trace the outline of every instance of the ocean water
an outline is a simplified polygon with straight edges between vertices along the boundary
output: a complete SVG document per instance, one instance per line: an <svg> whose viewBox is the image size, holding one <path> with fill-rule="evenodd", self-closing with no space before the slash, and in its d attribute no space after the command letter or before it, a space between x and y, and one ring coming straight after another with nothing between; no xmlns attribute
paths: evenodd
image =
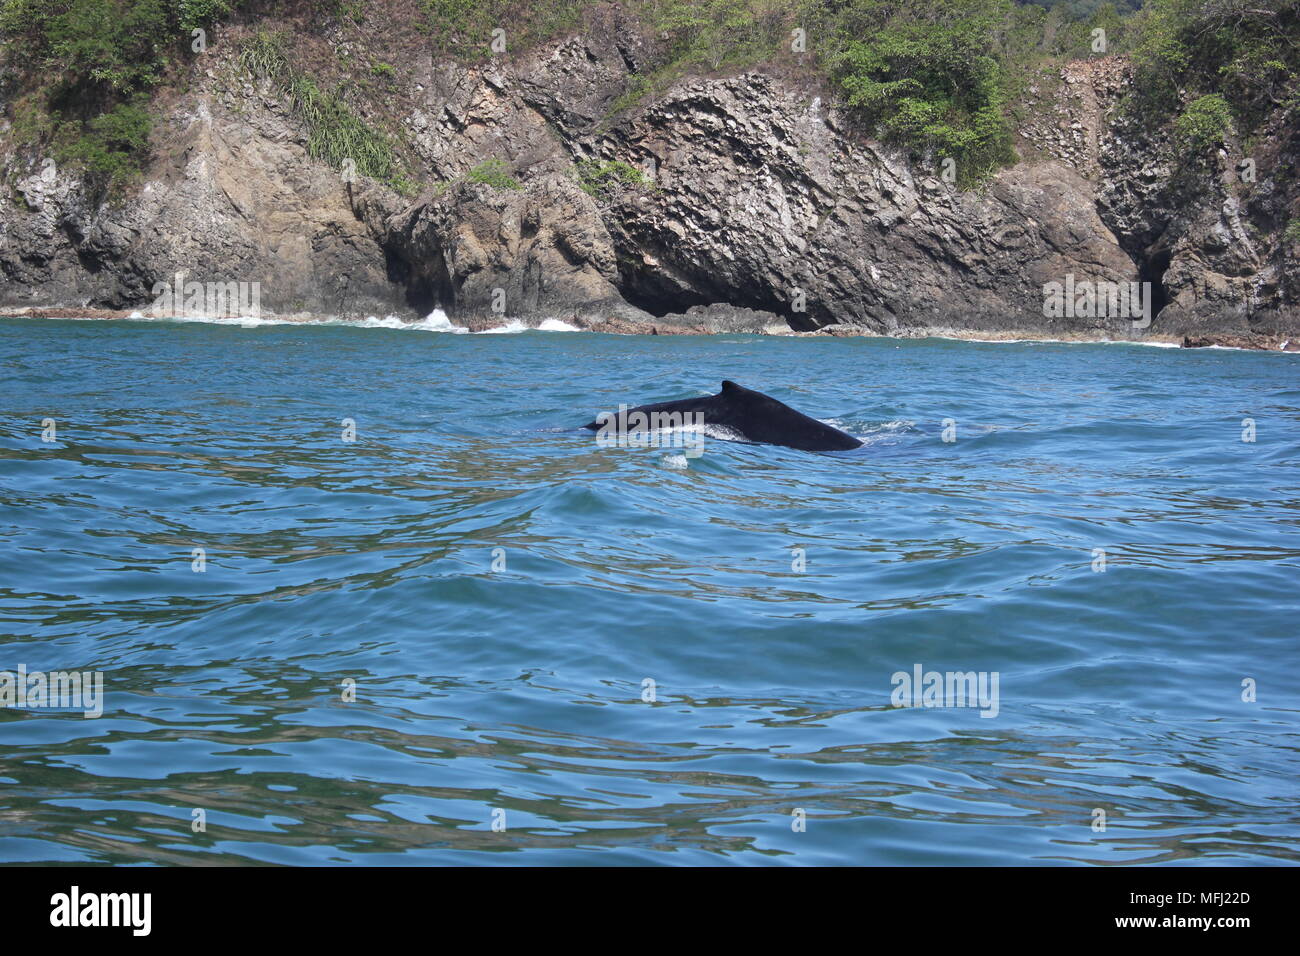
<svg viewBox="0 0 1300 956"><path fill-rule="evenodd" d="M171 864L986 864L1295 863L1300 857L1300 368L1298 355L1100 345L735 337L622 337L556 332L457 336L383 327L0 320L0 670L101 672L103 716L87 720L79 709L0 708L0 862ZM728 377L865 438L859 452L816 454L709 439L696 459L669 448L604 448L577 426L605 408L712 393ZM916 670L983 679L983 701L899 696Z"/></svg>

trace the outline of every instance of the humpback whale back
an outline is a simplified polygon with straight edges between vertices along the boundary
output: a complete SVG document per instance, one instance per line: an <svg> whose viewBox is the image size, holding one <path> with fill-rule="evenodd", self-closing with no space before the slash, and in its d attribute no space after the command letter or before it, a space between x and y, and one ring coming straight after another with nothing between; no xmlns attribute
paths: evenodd
<svg viewBox="0 0 1300 956"><path fill-rule="evenodd" d="M862 442L842 431L803 414L776 399L724 379L720 392L712 396L638 406L628 411L629 418L639 412L648 417L655 415L690 415L707 426L720 427L738 435L743 441L778 445L809 451L850 450L861 446ZM599 420L582 426L595 431L605 426Z"/></svg>

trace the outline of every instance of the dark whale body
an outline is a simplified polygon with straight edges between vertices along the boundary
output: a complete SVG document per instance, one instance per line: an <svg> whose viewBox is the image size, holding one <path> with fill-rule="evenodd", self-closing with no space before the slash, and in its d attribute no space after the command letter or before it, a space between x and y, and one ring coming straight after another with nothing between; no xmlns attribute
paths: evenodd
<svg viewBox="0 0 1300 956"><path fill-rule="evenodd" d="M756 391L748 389L728 380L722 382L721 392L714 396L644 405L628 410L628 418L640 411L648 416L654 413L702 416L704 425L725 428L748 442L778 445L809 451L851 450L864 444L852 436L803 414L775 399ZM594 421L582 427L597 431L602 428L602 421Z"/></svg>

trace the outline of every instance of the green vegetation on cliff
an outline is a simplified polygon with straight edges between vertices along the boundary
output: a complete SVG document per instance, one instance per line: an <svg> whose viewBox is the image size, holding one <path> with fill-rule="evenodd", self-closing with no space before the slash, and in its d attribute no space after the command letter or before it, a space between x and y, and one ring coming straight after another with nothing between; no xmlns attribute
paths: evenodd
<svg viewBox="0 0 1300 956"><path fill-rule="evenodd" d="M28 121L19 128L60 163L83 169L93 193L104 195L124 187L137 176L146 150L152 121L147 108L151 92L162 83L171 63L185 56L192 45L192 33L231 11L228 0L0 0L0 38L6 42L7 66L25 75L21 108Z"/></svg>
<svg viewBox="0 0 1300 956"><path fill-rule="evenodd" d="M435 44L446 53L470 62L486 59L493 55L493 42L507 50L524 50L580 26L583 11L592 5L591 0L436 0L418 0L423 19L422 27L434 38ZM494 31L500 31L500 36L494 36Z"/></svg>
<svg viewBox="0 0 1300 956"><path fill-rule="evenodd" d="M1219 146L1232 128L1232 115L1230 107L1222 95L1216 93L1201 97L1191 103L1175 122L1175 131L1180 147L1193 154L1201 154L1211 148Z"/></svg>
<svg viewBox="0 0 1300 956"><path fill-rule="evenodd" d="M1010 0L916 0L907 4L889 0L851 0L828 18L831 74L845 94L848 105L857 108L868 125L885 138L942 159L952 158L961 181L977 181L995 169L1015 161L1006 106L1014 93L1014 78L1008 67L1014 58L1002 32L1015 24L1020 13Z"/></svg>
<svg viewBox="0 0 1300 956"><path fill-rule="evenodd" d="M653 184L642 171L624 161L585 160L575 163L576 178L581 189L601 203L610 203L633 191L652 188Z"/></svg>
<svg viewBox="0 0 1300 956"><path fill-rule="evenodd" d="M1136 0L1035 0L622 0L623 29L640 31L642 54L615 112L688 73L731 71L759 65L827 81L867 133L902 147L932 168L951 158L960 183L974 183L1013 161L1014 104L1026 84L1065 59L1125 52L1133 58L1136 77L1131 106L1155 128L1166 129L1180 149L1202 154L1233 134L1247 135L1274 110L1300 110L1300 0L1152 0L1135 12ZM0 41L4 42L10 116L17 136L44 154L81 169L101 194L130 184L147 155L150 98L163 86L182 85L198 49L194 31L237 21L249 37L241 58L247 70L278 82L308 131L310 154L340 168L351 158L358 173L407 189L393 137L363 122L354 94L361 81L325 83L290 51L299 38L292 34L365 23L370 44L383 46L385 25L396 21L421 32L437 55L469 62L521 54L537 44L583 29L584 18L609 15L613 7L590 0L220 0L0 0ZM386 63L368 61L353 71L396 92L396 70Z"/></svg>
<svg viewBox="0 0 1300 956"><path fill-rule="evenodd" d="M495 189L514 190L520 190L520 185L511 174L509 162L499 159L489 159L472 168L466 175L466 179L470 182L487 185Z"/></svg>
<svg viewBox="0 0 1300 956"><path fill-rule="evenodd" d="M1155 0L1137 17L1137 44L1133 54L1135 70L1134 105L1155 123L1173 111L1181 146L1201 151L1218 145L1231 126L1248 133L1276 108L1300 111L1300 2L1296 0Z"/></svg>
<svg viewBox="0 0 1300 956"><path fill-rule="evenodd" d="M315 79L295 68L286 51L286 38L282 33L260 30L244 44L240 54L240 63L253 77L266 79L276 84L286 95L294 112L305 125L308 135L308 154L349 175L359 174L385 182L402 192L409 192L411 185L405 176L394 144L388 136L370 126L351 109L338 91L327 92L322 90Z"/></svg>

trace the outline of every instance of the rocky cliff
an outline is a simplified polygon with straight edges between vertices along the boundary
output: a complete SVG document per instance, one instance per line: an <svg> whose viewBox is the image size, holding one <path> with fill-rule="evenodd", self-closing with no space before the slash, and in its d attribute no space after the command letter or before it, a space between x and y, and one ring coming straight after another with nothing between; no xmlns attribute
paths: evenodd
<svg viewBox="0 0 1300 956"><path fill-rule="evenodd" d="M615 5L591 9L581 31L523 54L499 56L468 67L413 43L394 48L382 33L328 26L319 44L356 62L371 56L395 64L391 85L356 100L363 117L392 129L408 157L416 187L405 194L309 158L307 134L275 84L247 72L238 55L242 29L230 28L194 65L181 90L157 100L151 162L141 186L120 200L94 204L74 173L14 144L8 120L0 123L0 166L11 196L0 208L0 306L144 308L156 283L174 280L260 282L262 307L280 313L421 315L440 305L458 322L551 317L607 328L846 329L903 335L953 330L1118 337L1300 333L1297 249L1282 236L1297 190L1289 165L1300 152L1300 124L1290 115L1256 139L1250 156L1224 149L1212 170L1183 168L1168 142L1128 118L1120 105L1129 76L1122 58L1073 63L1030 90L1020 130L1020 161L977 189L961 190L943 174L864 137L816 78L776 66L680 79L638 98L629 94L654 44ZM1088 307L1044 315L1044 288L1067 283L1151 283L1151 324Z"/></svg>

